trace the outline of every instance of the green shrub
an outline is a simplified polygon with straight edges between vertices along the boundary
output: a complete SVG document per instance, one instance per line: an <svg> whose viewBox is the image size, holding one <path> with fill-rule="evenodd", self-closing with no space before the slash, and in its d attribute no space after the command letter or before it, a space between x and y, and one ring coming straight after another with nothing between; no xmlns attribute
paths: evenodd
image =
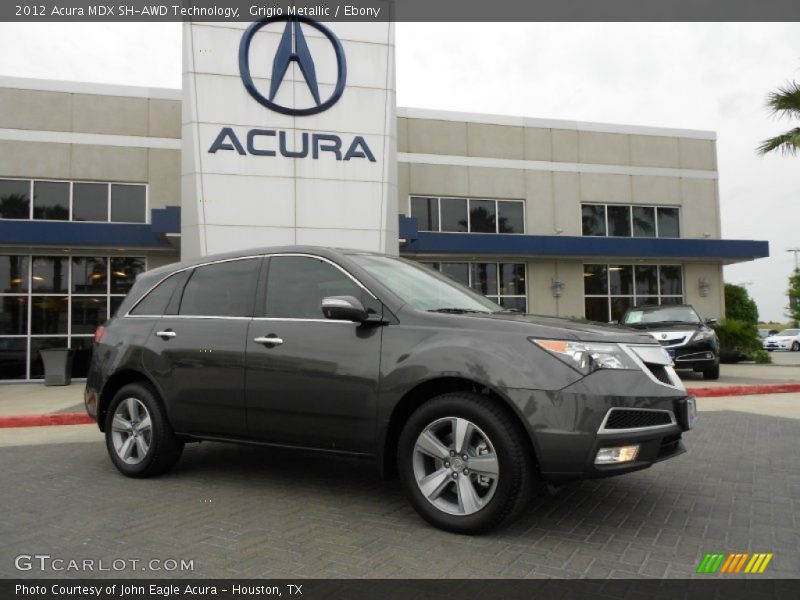
<svg viewBox="0 0 800 600"><path fill-rule="evenodd" d="M727 363L738 362L744 360L755 360L759 362L770 362L770 357L763 349L758 333L757 323L734 319L726 319L714 327L720 342L720 360Z"/></svg>

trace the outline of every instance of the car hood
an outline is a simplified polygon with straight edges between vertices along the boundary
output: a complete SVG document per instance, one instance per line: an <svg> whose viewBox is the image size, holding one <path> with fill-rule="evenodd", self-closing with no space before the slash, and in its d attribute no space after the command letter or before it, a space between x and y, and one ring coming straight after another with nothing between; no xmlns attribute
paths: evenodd
<svg viewBox="0 0 800 600"><path fill-rule="evenodd" d="M654 344L651 335L615 325L611 325L574 319L568 319L536 315L513 313L494 313L492 314L474 314L462 315L494 325L494 329L501 326L516 331L523 327L528 335L548 339L562 339L591 342L607 342L637 344Z"/></svg>
<svg viewBox="0 0 800 600"><path fill-rule="evenodd" d="M774 335L766 338L765 341L776 342L789 341L794 340L796 336L786 336Z"/></svg>

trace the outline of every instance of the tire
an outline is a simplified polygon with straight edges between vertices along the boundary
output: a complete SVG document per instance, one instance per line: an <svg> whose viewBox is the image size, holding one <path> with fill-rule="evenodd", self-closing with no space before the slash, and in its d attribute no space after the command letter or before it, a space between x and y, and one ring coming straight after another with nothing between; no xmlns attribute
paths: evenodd
<svg viewBox="0 0 800 600"><path fill-rule="evenodd" d="M705 370L703 370L703 380L718 380L720 375L720 368L719 363L713 367Z"/></svg>
<svg viewBox="0 0 800 600"><path fill-rule="evenodd" d="M791 347L791 351L800 351L800 342L794 341Z"/></svg>
<svg viewBox="0 0 800 600"><path fill-rule="evenodd" d="M464 534L476 534L485 532L512 521L529 502L532 487L534 466L533 456L522 429L496 400L473 393L459 392L441 395L425 403L412 414L401 432L398 447L398 472L410 502L423 519L443 530ZM453 457L456 430L470 432L465 436L467 461L463 461L464 449ZM420 486L426 483L430 494L424 494ZM433 444L427 434L433 436Z"/></svg>
<svg viewBox="0 0 800 600"><path fill-rule="evenodd" d="M153 388L146 383L135 383L124 386L113 397L106 416L105 436L107 449L112 462L121 473L129 477L140 478L155 476L166 472L176 464L180 457L184 446L183 442L177 439ZM149 427L141 426L149 416ZM132 421L135 427L129 426Z"/></svg>

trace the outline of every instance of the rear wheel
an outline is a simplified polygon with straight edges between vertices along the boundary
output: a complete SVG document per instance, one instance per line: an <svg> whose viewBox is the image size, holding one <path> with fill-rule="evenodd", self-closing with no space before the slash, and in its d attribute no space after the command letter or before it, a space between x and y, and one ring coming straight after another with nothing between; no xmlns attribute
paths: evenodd
<svg viewBox="0 0 800 600"><path fill-rule="evenodd" d="M531 490L533 464L527 444L519 427L493 399L470 393L450 393L438 397L421 406L411 417L401 433L398 451L398 469L408 496L413 506L422 517L435 526L448 531L471 534L485 532L511 520L526 506Z"/></svg>
<svg viewBox="0 0 800 600"><path fill-rule="evenodd" d="M156 392L148 384L136 383L124 386L117 392L112 400L107 413L105 431L107 449L114 465L126 476L141 478L160 474L170 469L180 459L184 444L176 438L163 410L156 398Z"/></svg>
<svg viewBox="0 0 800 600"><path fill-rule="evenodd" d="M720 375L720 368L719 363L713 367L703 370L703 376L704 380L718 380Z"/></svg>

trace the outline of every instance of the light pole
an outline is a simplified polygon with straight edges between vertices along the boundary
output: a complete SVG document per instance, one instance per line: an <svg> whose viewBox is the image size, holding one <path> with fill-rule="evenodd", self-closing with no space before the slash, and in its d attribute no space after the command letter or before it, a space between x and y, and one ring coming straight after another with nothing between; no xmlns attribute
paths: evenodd
<svg viewBox="0 0 800 600"><path fill-rule="evenodd" d="M794 253L795 267L795 271L796 271L800 270L800 264L799 260L800 248L794 248L790 249L787 249L787 253L788 252Z"/></svg>

